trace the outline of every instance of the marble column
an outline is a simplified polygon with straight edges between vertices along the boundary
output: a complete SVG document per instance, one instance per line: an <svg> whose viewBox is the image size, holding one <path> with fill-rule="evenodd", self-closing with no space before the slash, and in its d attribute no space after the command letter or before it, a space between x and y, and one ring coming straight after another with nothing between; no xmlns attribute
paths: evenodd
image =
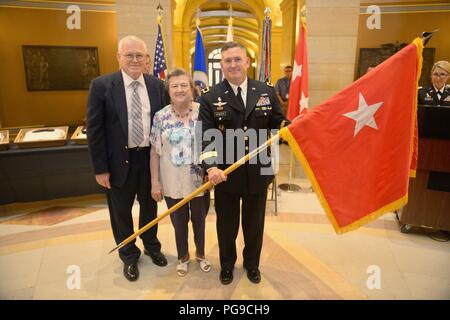
<svg viewBox="0 0 450 320"><path fill-rule="evenodd" d="M116 0L116 7L118 40L127 35L135 35L141 38L146 42L149 53L153 63L157 33L157 17L158 15L157 6L159 2L163 8L163 19L162 17L164 44L166 52L165 52L169 70L173 68L172 60L172 17L171 0L148 1L146 0Z"/></svg>

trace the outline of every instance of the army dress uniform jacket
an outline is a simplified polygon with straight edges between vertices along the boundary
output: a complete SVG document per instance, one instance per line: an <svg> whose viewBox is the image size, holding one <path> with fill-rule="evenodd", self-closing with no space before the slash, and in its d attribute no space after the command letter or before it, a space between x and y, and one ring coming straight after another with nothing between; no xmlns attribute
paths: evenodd
<svg viewBox="0 0 450 320"><path fill-rule="evenodd" d="M450 86L446 85L440 99L438 97L437 93L434 88L433 86L432 86L428 88L420 88L418 91L418 103L419 105L442 106L450 106Z"/></svg>
<svg viewBox="0 0 450 320"><path fill-rule="evenodd" d="M243 156L265 142L270 136L270 129L279 129L288 123L283 114L274 90L271 84L248 79L246 108L242 106L226 79L213 87L204 89L199 99L200 105L199 119L202 127L202 152L200 158L204 170L214 167L224 170ZM226 181L215 187L217 191L241 194L254 194L266 191L274 176L271 170L270 153L266 151L257 156L256 163L248 162L229 174ZM222 139L222 145L204 135L209 129L218 129ZM257 135L257 142L251 137ZM245 152L241 150L243 145Z"/></svg>

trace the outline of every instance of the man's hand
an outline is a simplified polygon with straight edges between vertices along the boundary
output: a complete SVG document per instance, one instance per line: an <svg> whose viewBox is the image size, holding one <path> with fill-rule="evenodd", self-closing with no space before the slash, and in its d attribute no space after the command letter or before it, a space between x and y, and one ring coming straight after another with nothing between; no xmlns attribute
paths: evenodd
<svg viewBox="0 0 450 320"><path fill-rule="evenodd" d="M212 168L208 170L208 180L214 185L216 185L227 180L227 178L223 170L221 170L216 167L212 167Z"/></svg>
<svg viewBox="0 0 450 320"><path fill-rule="evenodd" d="M157 202L161 201L163 198L163 190L161 185L159 181L152 181L151 186L151 195L153 199Z"/></svg>
<svg viewBox="0 0 450 320"><path fill-rule="evenodd" d="M104 173L98 174L94 177L96 178L96 182L100 185L104 187L104 188L111 189L110 180L110 173L108 172Z"/></svg>

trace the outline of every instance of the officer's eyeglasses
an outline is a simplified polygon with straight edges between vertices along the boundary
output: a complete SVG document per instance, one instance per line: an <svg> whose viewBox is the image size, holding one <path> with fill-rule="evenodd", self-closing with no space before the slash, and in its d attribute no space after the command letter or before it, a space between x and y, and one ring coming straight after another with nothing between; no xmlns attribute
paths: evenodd
<svg viewBox="0 0 450 320"><path fill-rule="evenodd" d="M127 55L122 55L129 61L133 61L135 59L138 61L142 61L146 56L147 55L139 54L125 54Z"/></svg>
<svg viewBox="0 0 450 320"><path fill-rule="evenodd" d="M431 75L437 78L439 77L442 78L448 76L448 73L434 73Z"/></svg>

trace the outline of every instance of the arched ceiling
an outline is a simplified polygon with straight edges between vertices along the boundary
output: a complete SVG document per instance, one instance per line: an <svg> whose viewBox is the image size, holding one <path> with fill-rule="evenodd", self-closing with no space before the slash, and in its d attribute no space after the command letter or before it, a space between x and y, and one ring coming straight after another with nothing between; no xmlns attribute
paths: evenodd
<svg viewBox="0 0 450 320"><path fill-rule="evenodd" d="M233 29L234 39L247 47L250 55L254 58L258 55L259 51L262 21L264 17L265 1L261 0L246 1L236 0L175 0L177 3L177 7L174 13L174 25L184 30L191 30L190 35L190 53L194 51L195 44L196 24L197 16L200 20L200 28L202 32L203 41L205 48L220 47L226 40L229 17L233 16Z"/></svg>

